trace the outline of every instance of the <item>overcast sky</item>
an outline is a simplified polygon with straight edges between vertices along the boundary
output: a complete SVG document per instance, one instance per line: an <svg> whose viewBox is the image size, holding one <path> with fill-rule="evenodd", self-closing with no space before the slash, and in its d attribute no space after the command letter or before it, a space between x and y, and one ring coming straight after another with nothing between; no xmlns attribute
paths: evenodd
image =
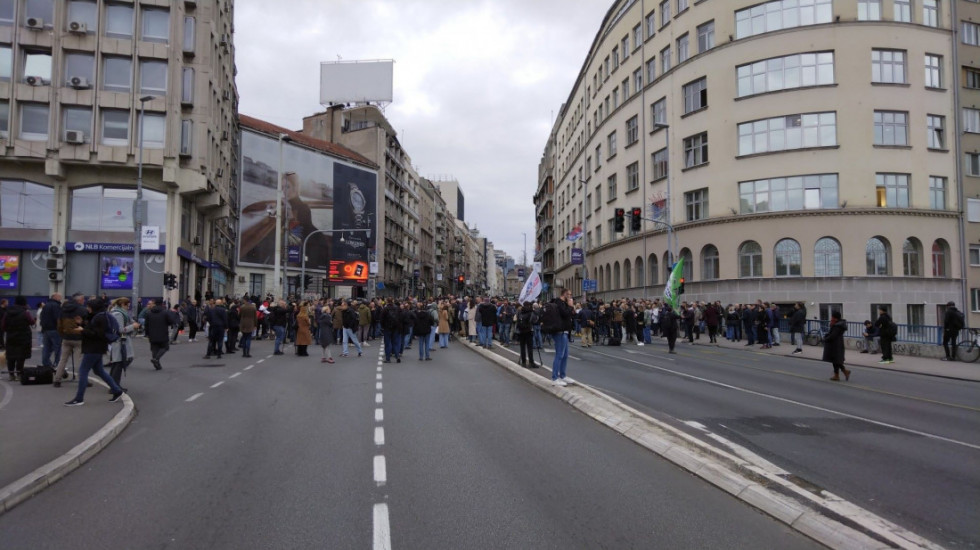
<svg viewBox="0 0 980 550"><path fill-rule="evenodd" d="M465 220L520 263L526 234L529 262L534 253L534 198L539 164L546 139L561 104L565 101L611 0L285 0L272 3L265 0L237 0L235 35L239 112L292 129L302 129L302 117L323 110L319 103L319 62L338 60L394 59L394 102L384 111L421 176L435 179L446 174L459 180L465 194Z"/></svg>

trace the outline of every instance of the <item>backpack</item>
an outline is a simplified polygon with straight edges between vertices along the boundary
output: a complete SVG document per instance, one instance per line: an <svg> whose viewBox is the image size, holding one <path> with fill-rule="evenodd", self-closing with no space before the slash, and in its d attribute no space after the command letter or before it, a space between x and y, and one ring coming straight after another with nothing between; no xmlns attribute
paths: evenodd
<svg viewBox="0 0 980 550"><path fill-rule="evenodd" d="M118 322L113 315L106 312L102 312L98 315L102 315L106 321L106 326L104 335L107 342L111 344L119 340L121 336L120 328Z"/></svg>
<svg viewBox="0 0 980 550"><path fill-rule="evenodd" d="M516 326L518 333L525 333L532 332L533 328L535 313L532 311L521 311L518 315Z"/></svg>
<svg viewBox="0 0 980 550"><path fill-rule="evenodd" d="M953 322L951 328L951 329L955 331L959 331L963 329L965 325L965 318L963 312L956 310L954 316Z"/></svg>
<svg viewBox="0 0 980 550"><path fill-rule="evenodd" d="M561 316L557 305L553 302L546 302L542 309L541 321L542 325L541 328L542 332L552 334L562 332L562 325Z"/></svg>

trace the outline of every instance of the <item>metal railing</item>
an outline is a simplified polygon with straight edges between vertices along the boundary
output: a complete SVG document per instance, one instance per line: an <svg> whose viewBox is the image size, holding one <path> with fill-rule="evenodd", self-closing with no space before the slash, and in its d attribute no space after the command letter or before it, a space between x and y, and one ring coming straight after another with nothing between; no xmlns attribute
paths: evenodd
<svg viewBox="0 0 980 550"><path fill-rule="evenodd" d="M896 342L915 343L933 345L942 345L943 327L936 325L919 325L897 324L898 329L896 338ZM844 336L851 338L862 338L865 330L863 322L847 322L847 331ZM806 333L821 327L827 332L829 326L829 321L813 320L807 320ZM789 319L780 319L780 334L789 334ZM962 329L958 342L969 338L969 333L967 329Z"/></svg>

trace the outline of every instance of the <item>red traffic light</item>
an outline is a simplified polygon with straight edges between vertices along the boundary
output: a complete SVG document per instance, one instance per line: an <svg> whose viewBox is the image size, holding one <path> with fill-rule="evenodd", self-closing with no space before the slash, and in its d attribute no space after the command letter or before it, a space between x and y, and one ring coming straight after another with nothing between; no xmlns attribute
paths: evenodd
<svg viewBox="0 0 980 550"><path fill-rule="evenodd" d="M464 276L460 275L459 277L458 275L458 280L459 282L463 282L464 280Z"/></svg>
<svg viewBox="0 0 980 550"><path fill-rule="evenodd" d="M642 215L642 210L638 207L633 207L635 208L632 208L631 214L634 218L638 218Z"/></svg>

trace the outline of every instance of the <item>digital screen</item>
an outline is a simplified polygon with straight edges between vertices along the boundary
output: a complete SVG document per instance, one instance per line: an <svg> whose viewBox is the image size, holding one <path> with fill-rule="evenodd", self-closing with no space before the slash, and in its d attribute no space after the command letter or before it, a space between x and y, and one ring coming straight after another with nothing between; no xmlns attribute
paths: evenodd
<svg viewBox="0 0 980 550"><path fill-rule="evenodd" d="M368 279L369 270L369 266L367 262L357 261L350 261L346 262L338 260L332 260L329 265L328 282L333 283L344 283L349 284L353 283L366 284Z"/></svg>
<svg viewBox="0 0 980 550"><path fill-rule="evenodd" d="M0 255L0 289L16 289L18 285L19 259L19 255Z"/></svg>
<svg viewBox="0 0 980 550"><path fill-rule="evenodd" d="M101 277L101 288L106 290L117 289L132 289L133 257L102 256L100 267Z"/></svg>

